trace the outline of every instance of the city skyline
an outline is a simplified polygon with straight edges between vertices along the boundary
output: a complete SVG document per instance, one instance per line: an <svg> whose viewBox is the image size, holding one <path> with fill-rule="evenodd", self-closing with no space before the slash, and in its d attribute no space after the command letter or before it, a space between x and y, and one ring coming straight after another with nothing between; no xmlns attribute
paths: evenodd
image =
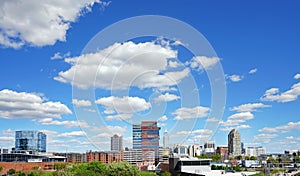
<svg viewBox="0 0 300 176"><path fill-rule="evenodd" d="M268 2L254 1L241 3L237 1L222 2L216 1L188 1L183 7L182 2L169 1L150 3L143 3L135 0L131 3L111 1L93 1L76 3L69 1L62 3L53 3L26 1L22 3L3 0L0 4L0 52L0 136L0 148L10 148L14 146L15 130L37 130L47 134L47 151L73 152L83 152L89 150L99 150L108 151L110 147L110 137L117 133L123 136L123 147L132 147L133 135L132 124L138 124L142 121L156 120L161 128L159 133L161 137L159 143L163 145L164 131L168 131L168 146L178 143L203 145L207 141L216 141L216 146L227 145L227 134L233 129L237 129L241 135L241 141L247 146L254 147L263 146L269 154L286 150L298 150L300 146L299 126L300 64L299 42L300 38L300 23L299 2L273 2L271 6ZM164 36L147 37L143 36L121 41L115 41L94 50L89 47L97 33L111 25L127 18L152 14L169 17L184 22L200 32L209 43L217 55L195 55L188 47L193 43L185 43L178 38L168 38ZM217 66L223 69L226 86L226 102L221 120L214 114L213 99L221 94L213 93L214 81L220 81L210 77L210 70ZM216 131L209 129L212 122L219 125ZM131 26L137 30L143 27ZM33 10L29 14L28 8Z"/></svg>

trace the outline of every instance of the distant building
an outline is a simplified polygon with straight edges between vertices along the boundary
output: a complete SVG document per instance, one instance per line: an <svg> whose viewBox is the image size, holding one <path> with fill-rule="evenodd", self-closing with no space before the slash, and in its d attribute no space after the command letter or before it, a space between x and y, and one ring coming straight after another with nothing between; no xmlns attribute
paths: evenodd
<svg viewBox="0 0 300 176"><path fill-rule="evenodd" d="M232 129L228 135L228 154L231 156L237 156L242 154L241 143L241 139L240 134L237 130L233 129L233 131Z"/></svg>
<svg viewBox="0 0 300 176"><path fill-rule="evenodd" d="M101 163L109 164L113 162L118 162L123 161L123 151L120 152L116 151L101 152L95 151L90 151L86 153L86 158L87 162L98 161L103 162Z"/></svg>
<svg viewBox="0 0 300 176"><path fill-rule="evenodd" d="M255 156L255 157L266 154L266 149L262 147L246 147L245 151L245 155L250 156Z"/></svg>
<svg viewBox="0 0 300 176"><path fill-rule="evenodd" d="M15 136L15 150L33 150L41 152L46 152L46 134L42 132L36 131L16 131Z"/></svg>
<svg viewBox="0 0 300 176"><path fill-rule="evenodd" d="M163 138L163 148L168 148L169 146L169 135L167 129L164 133Z"/></svg>
<svg viewBox="0 0 300 176"><path fill-rule="evenodd" d="M8 153L8 149L0 148L0 154L3 154Z"/></svg>
<svg viewBox="0 0 300 176"><path fill-rule="evenodd" d="M158 162L159 156L159 133L160 127L157 126L157 121L142 121L141 125L142 139L142 158L143 162L156 163Z"/></svg>
<svg viewBox="0 0 300 176"><path fill-rule="evenodd" d="M0 162L35 162L39 163L44 162L66 162L66 157L62 156L56 156L51 153L44 153L46 152L41 153L36 151L30 150L32 151L26 150L28 151L22 150L15 150L10 153L6 153L0 154Z"/></svg>
<svg viewBox="0 0 300 176"><path fill-rule="evenodd" d="M202 146L198 145L200 144L195 144L190 146L189 147L189 155L193 157L200 156L203 152Z"/></svg>
<svg viewBox="0 0 300 176"><path fill-rule="evenodd" d="M209 156L213 155L215 152L215 142L206 142L204 145L204 153L208 155Z"/></svg>
<svg viewBox="0 0 300 176"><path fill-rule="evenodd" d="M124 161L126 161L130 163L131 164L140 165L138 164L142 163L142 149L125 149L124 154Z"/></svg>
<svg viewBox="0 0 300 176"><path fill-rule="evenodd" d="M62 156L66 157L67 162L72 163L78 163L87 162L87 160L86 153L75 153L71 152L69 153L53 153L53 155L58 156Z"/></svg>
<svg viewBox="0 0 300 176"><path fill-rule="evenodd" d="M213 173L212 174L211 165L211 159L200 159L188 156L180 156L178 157L171 157L169 160L169 171L170 171L172 175L217 175Z"/></svg>
<svg viewBox="0 0 300 176"><path fill-rule="evenodd" d="M160 146L159 151L159 162L164 163L169 163L170 149L168 148L161 148Z"/></svg>
<svg viewBox="0 0 300 176"><path fill-rule="evenodd" d="M112 136L111 139L111 151L121 151L123 149L122 140L122 136L117 134L116 134Z"/></svg>
<svg viewBox="0 0 300 176"><path fill-rule="evenodd" d="M142 162L149 163L157 163L159 159L159 133L160 127L157 126L157 121L142 121L141 124L135 124L132 126L133 142L133 150L139 151L139 148L142 152ZM127 149L126 153L130 152Z"/></svg>
<svg viewBox="0 0 300 176"><path fill-rule="evenodd" d="M216 152L217 153L221 155L223 160L229 159L228 158L228 146L218 146Z"/></svg>
<svg viewBox="0 0 300 176"><path fill-rule="evenodd" d="M133 124L133 130L132 128L133 132L132 130L133 137L132 135L133 139L133 149L141 149L142 147L142 134L141 125L139 124Z"/></svg>
<svg viewBox="0 0 300 176"><path fill-rule="evenodd" d="M173 152L177 154L178 155L187 155L185 156L189 155L189 153L188 146L180 144L178 144L174 146L174 148Z"/></svg>

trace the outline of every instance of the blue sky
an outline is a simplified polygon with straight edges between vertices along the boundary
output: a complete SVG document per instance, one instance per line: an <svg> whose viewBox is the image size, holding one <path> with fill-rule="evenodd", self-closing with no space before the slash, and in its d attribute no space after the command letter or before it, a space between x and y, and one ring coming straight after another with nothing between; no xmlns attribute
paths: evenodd
<svg viewBox="0 0 300 176"><path fill-rule="evenodd" d="M14 144L14 130L32 129L45 131L48 136L47 151L66 151L109 150L109 138L114 132L124 135L124 146L131 147L131 123L138 123L142 120L157 120L162 128L161 133L165 130L169 131L172 143L192 144L212 140L218 145L227 145L227 135L230 129L237 127L246 146L265 146L268 152L282 152L286 149L300 149L300 112L298 95L300 95L300 52L299 48L300 34L300 3L295 1L243 1L153 1L149 2L133 1L71 1L44 3L37 4L33 1L7 1L0 1L0 46L0 133L0 147L11 148ZM100 33L97 38L97 33L116 23L125 19L144 15L166 16L178 20L178 25L185 24L194 28L205 37L196 53L189 50L194 45L183 38L168 38L169 36L160 36L129 38L125 40L114 40L117 36L140 30L144 27L137 23L131 26L131 32L121 28L104 40ZM227 96L222 117L222 108L212 107L213 97L217 97L217 104L223 105L222 96ZM223 85L224 80L227 86L219 89L221 93L212 91L215 84ZM161 28L164 24L152 26L145 20L146 28ZM184 32L171 26L166 31ZM226 94L222 94L222 88L226 88ZM213 73L218 73L218 77L212 77ZM187 33L187 37L193 34Z"/></svg>

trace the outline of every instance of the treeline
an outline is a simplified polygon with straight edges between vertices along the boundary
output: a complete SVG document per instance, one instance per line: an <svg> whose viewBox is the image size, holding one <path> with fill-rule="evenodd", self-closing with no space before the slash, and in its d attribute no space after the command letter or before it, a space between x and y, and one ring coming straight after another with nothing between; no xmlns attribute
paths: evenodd
<svg viewBox="0 0 300 176"><path fill-rule="evenodd" d="M29 172L15 172L13 169L9 171L8 175L19 176L130 176L155 176L158 174L151 172L140 171L136 166L132 165L127 162L114 162L110 164L104 164L100 162L96 161L92 161L94 162L86 163L71 164L63 163L58 163L54 165L56 171L41 171L40 172L38 168L34 168L32 169L37 171ZM162 175L167 176L171 174L167 172L162 174Z"/></svg>

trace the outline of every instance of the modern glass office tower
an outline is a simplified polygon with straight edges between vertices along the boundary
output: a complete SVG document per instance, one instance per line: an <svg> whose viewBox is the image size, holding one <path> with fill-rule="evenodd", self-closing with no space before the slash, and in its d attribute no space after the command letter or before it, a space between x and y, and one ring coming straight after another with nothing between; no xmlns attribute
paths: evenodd
<svg viewBox="0 0 300 176"><path fill-rule="evenodd" d="M46 152L46 134L42 132L36 131L16 131L15 136L15 150L33 150L41 152Z"/></svg>
<svg viewBox="0 0 300 176"><path fill-rule="evenodd" d="M142 158L144 162L157 162L159 157L159 131L160 129L157 125L157 121L142 121L141 125L142 137L142 150L143 156Z"/></svg>
<svg viewBox="0 0 300 176"><path fill-rule="evenodd" d="M228 135L228 154L231 156L237 156L242 154L241 139L240 134L237 130L233 129L233 131L232 129Z"/></svg>
<svg viewBox="0 0 300 176"><path fill-rule="evenodd" d="M142 147L142 136L141 125L139 124L134 124L133 127L133 149L141 149Z"/></svg>
<svg viewBox="0 0 300 176"><path fill-rule="evenodd" d="M121 151L123 148L122 139L123 141L122 135L114 134L111 138L111 151Z"/></svg>

